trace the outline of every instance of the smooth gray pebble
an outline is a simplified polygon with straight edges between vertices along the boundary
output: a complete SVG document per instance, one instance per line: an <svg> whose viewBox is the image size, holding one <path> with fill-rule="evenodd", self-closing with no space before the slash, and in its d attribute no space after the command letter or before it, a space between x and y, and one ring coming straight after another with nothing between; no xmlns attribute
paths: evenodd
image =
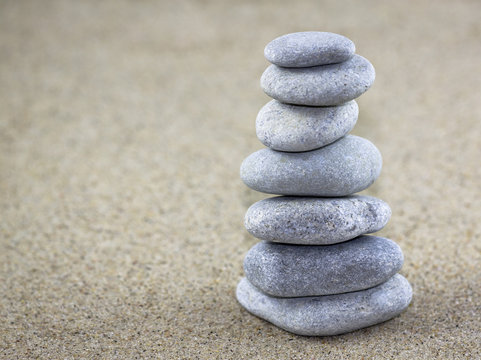
<svg viewBox="0 0 481 360"><path fill-rule="evenodd" d="M299 32L287 34L279 37L268 43L264 50L264 54L267 60L274 64L284 67L308 67L342 62L347 60L353 56L355 51L355 45L350 39L338 34L327 32L309 31L307 32Z"/></svg>
<svg viewBox="0 0 481 360"><path fill-rule="evenodd" d="M281 151L294 152L310 151L325 146L344 136L352 130L358 118L359 109L357 104L354 100L338 106L324 107L313 107L285 104L273 99L263 107L259 112L256 121L256 133L258 138L263 144L272 149Z"/></svg>
<svg viewBox="0 0 481 360"><path fill-rule="evenodd" d="M369 89L373 83L375 78L375 72L374 68L370 62L364 58L358 55L354 55L351 59L341 63L304 68L286 68L275 65L270 65L264 72L261 77L261 87L267 95L284 103L301 105L316 106L329 106L338 105L357 98Z"/></svg>
<svg viewBox="0 0 481 360"><path fill-rule="evenodd" d="M412 298L412 288L406 279L401 274L396 274L386 282L370 289L348 293L315 297L283 298L272 297L260 291L245 278L241 280L237 287L236 295L239 302L247 311L285 330L295 334L309 336L328 336L346 333L377 324L388 320L398 315L407 308Z"/></svg>
<svg viewBox="0 0 481 360"><path fill-rule="evenodd" d="M257 202L250 206L245 215L245 226L249 233L259 239L276 242L306 245L325 245L337 243L352 239L360 235L379 231L386 225L391 216L391 210L388 204L380 199L369 196L352 195L347 197L337 198L297 197L284 196L268 198Z"/></svg>
<svg viewBox="0 0 481 360"><path fill-rule="evenodd" d="M381 237L364 235L349 241L332 245L319 246L282 244L264 241L256 244L248 252L244 260L244 271L248 280L259 289L269 295L279 297L294 297L315 296L335 294L357 291L373 287L386 281L401 269L404 260L401 248L394 241Z"/></svg>
<svg viewBox="0 0 481 360"><path fill-rule="evenodd" d="M378 149L369 141L363 138L351 135L347 135L333 143L313 151L295 153L281 152L266 148L249 155L242 163L240 171L241 178L247 186L257 191L281 195L310 196L320 196L333 197L350 195L363 190L370 186L380 174L382 166L382 158Z"/></svg>

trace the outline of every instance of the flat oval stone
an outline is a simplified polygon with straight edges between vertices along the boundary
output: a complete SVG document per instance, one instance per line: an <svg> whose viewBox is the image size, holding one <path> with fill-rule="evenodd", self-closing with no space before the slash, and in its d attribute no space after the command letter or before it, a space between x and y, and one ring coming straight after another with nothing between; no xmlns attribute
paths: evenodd
<svg viewBox="0 0 481 360"><path fill-rule="evenodd" d="M285 68L274 65L270 65L264 72L261 78L261 86L265 93L271 97L282 102L292 104L315 106L328 106L337 105L355 99L368 90L373 83L375 78L375 72L374 68L370 62L364 58L355 54L352 58L342 63L304 68Z"/></svg>
<svg viewBox="0 0 481 360"><path fill-rule="evenodd" d="M386 281L401 269L404 260L402 251L396 243L388 239L374 236L362 236L352 240L334 245L318 246L308 246L282 244L270 242L260 242L251 248L244 259L244 270L248 281L268 295L279 297L294 297L328 295L362 290L373 287Z"/></svg>
<svg viewBox="0 0 481 360"><path fill-rule="evenodd" d="M333 295L313 297L287 298L278 298L267 295L260 291L245 278L241 280L237 287L236 295L239 302L247 311L285 330L295 334L309 336L328 336L346 333L386 321L398 315L407 308L412 298L412 288L406 279L401 274L396 274L386 282L370 289L355 292Z"/></svg>
<svg viewBox="0 0 481 360"><path fill-rule="evenodd" d="M267 148L257 151L246 158L241 165L240 174L245 184L256 191L282 195L334 197L349 195L363 190L370 186L379 176L382 165L382 158L377 148L370 142L363 138L351 135L347 135L333 143L319 149L307 152L293 153L275 151Z"/></svg>
<svg viewBox="0 0 481 360"><path fill-rule="evenodd" d="M311 107L285 104L273 99L263 107L258 114L256 122L256 131L258 139L266 146L275 150L291 152L297 152L308 151L322 147L331 143L344 136L353 129L358 117L358 105L354 100L338 106L326 107Z"/></svg>
<svg viewBox="0 0 481 360"><path fill-rule="evenodd" d="M264 54L267 60L274 64L284 67L308 67L342 62L347 60L353 56L355 51L355 46L353 42L347 38L341 35L327 32L319 32L311 31L309 32L299 32L287 34L279 37L271 41L264 49Z"/></svg>
<svg viewBox="0 0 481 360"><path fill-rule="evenodd" d="M247 211L245 217L245 226L249 233L259 239L276 242L305 245L325 245L337 243L352 239L360 235L379 231L386 225L391 216L391 210L387 203L375 197L354 195L349 197L335 198L289 197L283 196L264 199L252 205Z"/></svg>

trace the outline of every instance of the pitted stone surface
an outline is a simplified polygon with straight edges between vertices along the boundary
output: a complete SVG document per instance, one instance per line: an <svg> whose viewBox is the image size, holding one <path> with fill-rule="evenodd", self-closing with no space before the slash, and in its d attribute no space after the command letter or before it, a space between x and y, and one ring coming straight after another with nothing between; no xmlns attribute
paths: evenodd
<svg viewBox="0 0 481 360"><path fill-rule="evenodd" d="M304 68L285 68L274 65L270 65L264 72L261 78L261 86L265 93L271 97L285 103L301 105L318 106L328 106L337 105L355 99L368 90L373 83L375 78L375 72L374 68L370 62L364 58L355 54L352 58L342 63Z"/></svg>
<svg viewBox="0 0 481 360"><path fill-rule="evenodd" d="M361 290L375 286L386 281L401 269L403 262L403 254L399 246L394 242L385 238L374 236L361 236L352 240L338 244L321 246L309 246L282 244L264 241L257 244L250 249L244 260L244 269L247 279L258 288L267 294L278 297L297 297L336 294Z"/></svg>
<svg viewBox="0 0 481 360"><path fill-rule="evenodd" d="M263 107L258 114L256 122L256 132L259 139L264 145L275 150L291 152L297 152L308 151L322 147L329 144L346 135L354 126L357 120L359 111L357 103L354 100L338 106L324 107L311 107L285 104L273 99Z"/></svg>
<svg viewBox="0 0 481 360"><path fill-rule="evenodd" d="M262 149L250 155L243 161L240 171L241 177L245 184L255 190L267 193L283 195L310 196L325 196L329 197L349 195L364 190L376 180L380 173L382 165L382 158L377 148L370 142L364 138L348 135L331 144L313 151L297 153L280 152L269 149Z"/></svg>
<svg viewBox="0 0 481 360"><path fill-rule="evenodd" d="M326 32L308 31L310 32L300 32L287 34L279 37L273 40L265 47L264 52L266 59L272 63L284 67L308 67L342 62L347 60L353 56L355 51L355 46L353 42L342 35Z"/></svg>
<svg viewBox="0 0 481 360"><path fill-rule="evenodd" d="M252 205L247 211L245 217L245 227L252 235L260 239L283 243L310 245L322 245L338 243L352 239L360 235L378 231L383 228L390 219L391 211L387 203L375 197L355 195L339 198L290 197L286 196L267 198Z"/></svg>
<svg viewBox="0 0 481 360"><path fill-rule="evenodd" d="M314 336L328 336L346 333L386 321L398 315L407 308L412 298L412 288L406 279L401 274L396 274L386 282L370 289L348 293L315 297L283 298L272 297L260 291L245 278L241 280L237 287L236 295L239 302L247 311L285 330L299 335Z"/></svg>

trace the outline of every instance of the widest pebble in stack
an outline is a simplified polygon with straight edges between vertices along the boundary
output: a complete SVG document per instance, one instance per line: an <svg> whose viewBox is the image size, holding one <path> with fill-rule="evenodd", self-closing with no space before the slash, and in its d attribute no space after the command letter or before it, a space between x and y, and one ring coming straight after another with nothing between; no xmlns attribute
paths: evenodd
<svg viewBox="0 0 481 360"><path fill-rule="evenodd" d="M303 32L284 35L270 42L265 49L265 57L272 63L261 77L261 87L273 99L259 111L256 123L257 137L268 148L255 152L245 159L241 167L241 178L251 189L281 196L265 199L252 205L246 213L245 226L252 235L263 240L250 249L244 260L245 276L237 286L237 300L250 312L288 331L302 335L321 336L341 334L385 321L401 313L410 303L413 291L407 280L397 273L403 264L403 254L398 245L389 239L365 235L383 229L392 214L385 201L369 196L352 195L369 187L379 176L382 165L382 158L377 148L368 140L348 134L358 119L358 106L354 99L369 89L375 78L374 69L370 62L355 53L355 46L350 40L340 35L324 32Z"/></svg>

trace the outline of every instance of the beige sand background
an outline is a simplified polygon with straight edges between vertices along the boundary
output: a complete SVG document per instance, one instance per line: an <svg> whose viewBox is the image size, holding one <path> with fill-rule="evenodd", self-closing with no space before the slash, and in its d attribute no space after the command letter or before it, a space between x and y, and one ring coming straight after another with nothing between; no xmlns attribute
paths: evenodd
<svg viewBox="0 0 481 360"><path fill-rule="evenodd" d="M0 281L0 357L4 359L134 359L481 359L481 180L481 62L480 1L140 1L0 1L0 7ZM257 112L268 99L257 83L267 63L263 57L264 44L283 33L320 29L345 34L357 44L357 52L371 60L378 72L374 87L359 99L360 119L353 133L368 138L378 146L385 160L382 175L367 192L388 201L394 212L390 223L380 234L398 241L405 253L403 273L414 286L414 300L406 312L390 322L330 339L293 336L245 312L234 299L235 286L242 275L242 258L256 240L243 229L243 214L249 205L266 196L251 191L240 182L238 171L242 159L262 146L255 136L254 123Z"/></svg>

